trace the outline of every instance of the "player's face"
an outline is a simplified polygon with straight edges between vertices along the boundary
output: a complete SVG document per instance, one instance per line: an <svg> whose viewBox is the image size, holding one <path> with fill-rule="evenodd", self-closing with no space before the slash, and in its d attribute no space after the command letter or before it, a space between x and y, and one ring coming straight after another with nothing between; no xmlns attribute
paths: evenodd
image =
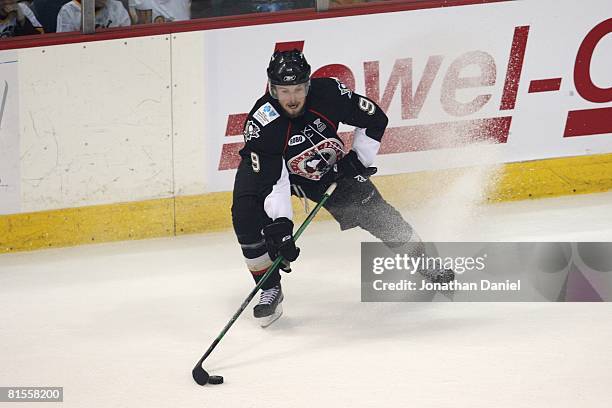
<svg viewBox="0 0 612 408"><path fill-rule="evenodd" d="M289 118L294 118L300 116L303 112L305 104L307 92L307 83L302 84L282 86L278 85L275 86L276 93L279 103Z"/></svg>

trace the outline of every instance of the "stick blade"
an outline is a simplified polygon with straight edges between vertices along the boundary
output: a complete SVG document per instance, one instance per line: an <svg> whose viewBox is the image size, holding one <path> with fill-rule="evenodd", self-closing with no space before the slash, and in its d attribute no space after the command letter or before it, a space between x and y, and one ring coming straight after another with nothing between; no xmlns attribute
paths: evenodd
<svg viewBox="0 0 612 408"><path fill-rule="evenodd" d="M199 363L198 365L193 368L192 372L192 376L195 382L200 385L203 386L207 384L210 376L209 375L202 367Z"/></svg>

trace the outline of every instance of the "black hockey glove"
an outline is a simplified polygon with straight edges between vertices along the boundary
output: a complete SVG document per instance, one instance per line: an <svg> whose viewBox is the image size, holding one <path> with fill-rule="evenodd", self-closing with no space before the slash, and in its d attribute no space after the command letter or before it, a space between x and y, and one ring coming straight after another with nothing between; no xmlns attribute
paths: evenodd
<svg viewBox="0 0 612 408"><path fill-rule="evenodd" d="M293 222L287 218L283 217L277 219L272 223L263 228L263 232L269 256L274 261L280 254L287 262L292 262L296 260L301 250L295 246L295 242L293 236ZM288 265L283 265L282 269L287 271Z"/></svg>
<svg viewBox="0 0 612 408"><path fill-rule="evenodd" d="M371 176L377 172L377 167L370 167L366 168L359 159L355 151L351 150L349 153L336 163L336 174L337 172L336 180L343 178L351 178L359 182L365 182Z"/></svg>

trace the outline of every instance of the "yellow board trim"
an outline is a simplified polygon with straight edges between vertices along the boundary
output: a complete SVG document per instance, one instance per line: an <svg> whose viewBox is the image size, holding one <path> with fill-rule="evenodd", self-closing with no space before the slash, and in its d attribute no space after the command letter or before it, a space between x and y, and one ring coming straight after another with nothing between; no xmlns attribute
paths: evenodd
<svg viewBox="0 0 612 408"><path fill-rule="evenodd" d="M225 230L231 227L231 191L190 196L183 196L137 202L111 204L0 216L0 253L77 245L89 243L128 240ZM508 201L608 191L612 189L612 154L561 158L504 164L495 173L495 181L492 188L486 192L486 201L493 202ZM470 169L444 170L375 177L374 181L385 198L400 209L412 208L443 190L444 186ZM299 201L293 200L297 223L305 217ZM330 215L324 212L317 218L329 219Z"/></svg>
<svg viewBox="0 0 612 408"><path fill-rule="evenodd" d="M31 250L43 248L71 246L88 243L116 241L166 236L174 234L173 199L159 199L137 202L81 207L11 215L0 216L0 252Z"/></svg>

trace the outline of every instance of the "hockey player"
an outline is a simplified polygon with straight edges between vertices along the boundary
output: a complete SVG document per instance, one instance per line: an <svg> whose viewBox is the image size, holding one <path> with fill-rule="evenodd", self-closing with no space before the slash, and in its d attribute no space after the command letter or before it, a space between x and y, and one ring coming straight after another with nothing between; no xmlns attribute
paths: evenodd
<svg viewBox="0 0 612 408"><path fill-rule="evenodd" d="M268 92L256 102L249 114L244 127L245 147L240 151L241 161L235 178L232 212L233 225L248 268L257 283L279 253L287 262L280 268L289 272L289 263L296 260L300 251L296 246L293 237L291 194L318 202L327 188L334 180L339 184L325 206L343 230L360 226L385 243L420 241L411 227L394 207L385 201L369 177L374 171L372 166L388 122L387 116L373 101L356 93L334 78L310 78L311 68L300 50L274 52L268 67ZM265 328L282 314L283 295L278 269L263 284L259 304L254 307L254 314ZM339 122L355 126L352 149L347 151L337 133ZM453 280L451 272L433 276L432 280Z"/></svg>

